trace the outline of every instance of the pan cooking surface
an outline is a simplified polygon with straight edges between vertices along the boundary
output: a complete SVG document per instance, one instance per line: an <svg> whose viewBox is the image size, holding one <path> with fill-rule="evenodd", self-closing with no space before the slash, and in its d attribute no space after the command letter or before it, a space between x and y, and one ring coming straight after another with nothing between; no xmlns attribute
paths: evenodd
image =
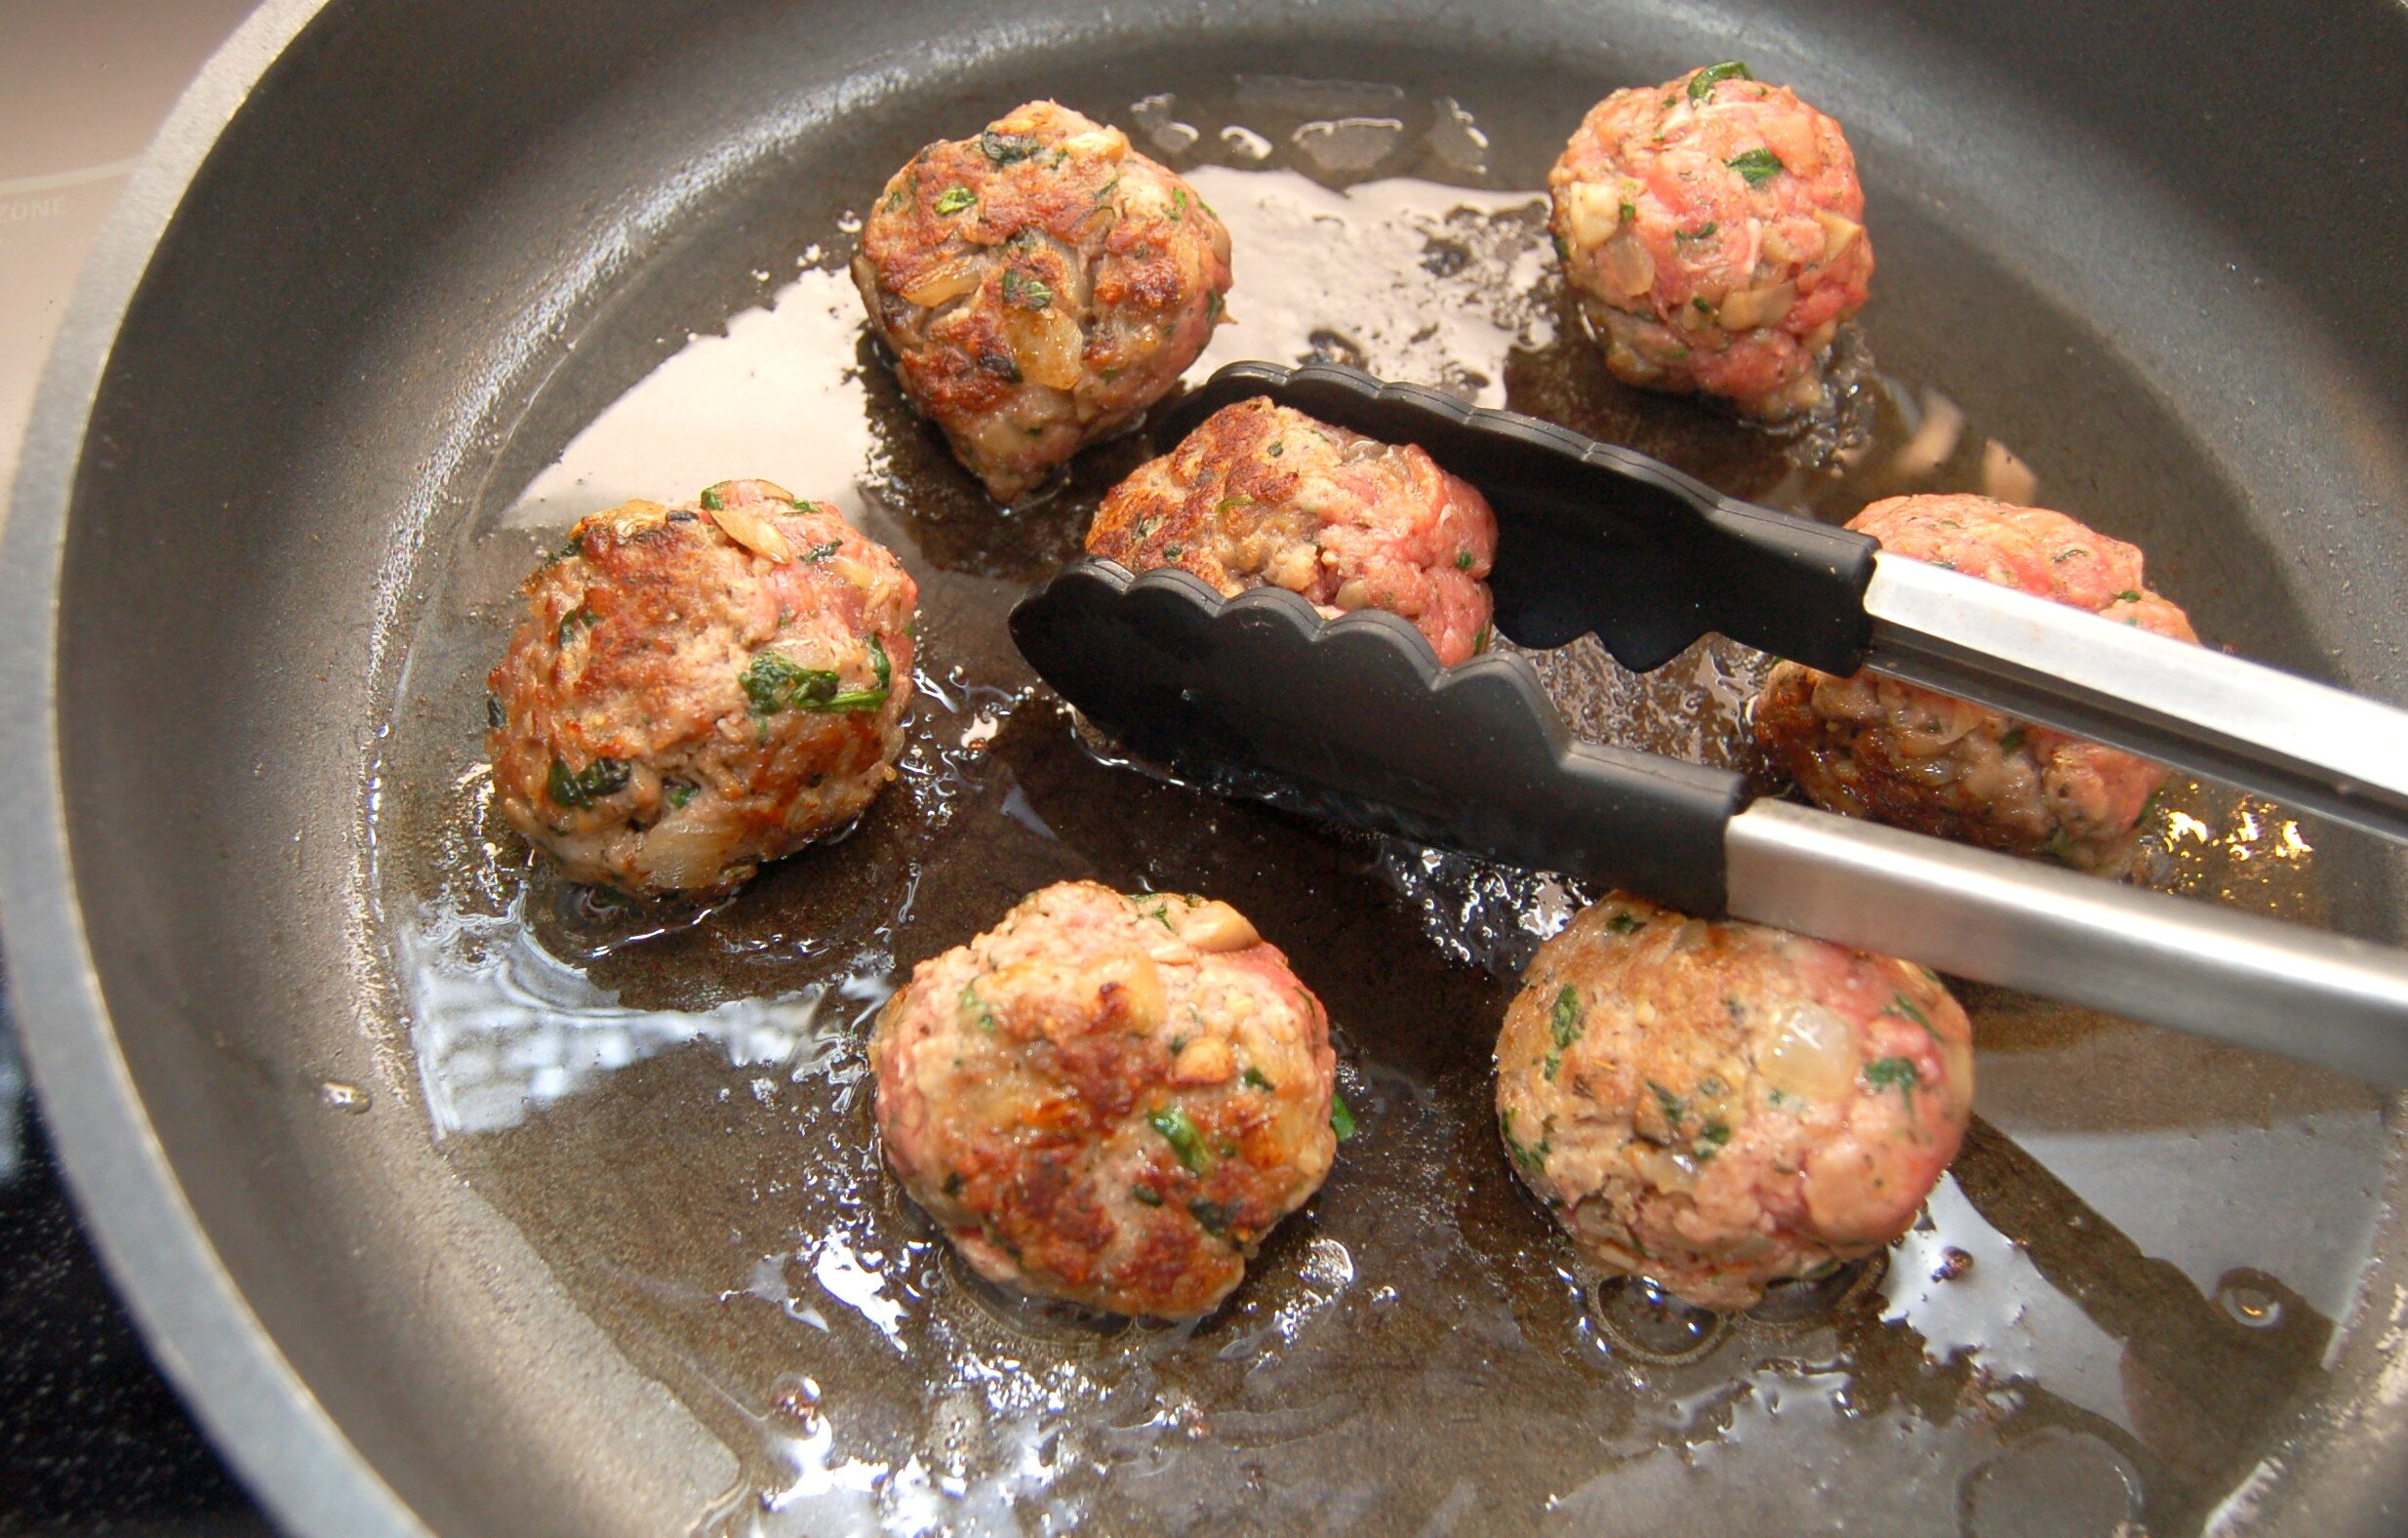
<svg viewBox="0 0 2408 1538"><path fill-rule="evenodd" d="M517 1228L580 1309L737 1455L739 1477L695 1523L706 1533L1135 1530L2007 1532L2198 1529L2269 1452L2278 1411L2313 1392L2378 1214L2380 1103L2359 1086L1999 991L1962 990L1980 1032L1979 1124L1918 1229L1876 1263L1720 1321L1599 1282L1511 1177L1492 1130L1488 1054L1519 963L1580 902L1559 884L1223 803L1100 761L1008 646L1002 616L1023 587L1072 555L1101 492L1148 452L1140 438L1091 451L1053 500L1010 516L989 506L908 412L864 341L843 261L889 162L796 163L786 185L742 197L636 277L589 330L502 458L520 466L430 562L375 783L376 889L426 1111L452 1168ZM2252 582L2263 559L2233 500L2107 348L1866 169L1881 272L1832 418L1786 440L1610 382L1549 273L1540 182L1565 133L1617 79L1540 77L1459 60L1426 65L1446 91L1144 63L1100 95L1081 70L1020 83L1128 129L1140 148L1189 174L1233 231L1236 316L1197 371L1236 357L1332 357L1543 416L1663 457L1732 493L1835 519L1894 491L1968 489L2056 506L2150 549L2152 578L2214 638L2278 658L2297 642ZM1316 1200L1275 1232L1233 1303L1198 1324L1113 1323L1012 1301L972 1278L878 1167L863 1047L870 1016L914 962L970 937L1029 889L1070 877L1224 897L1249 914L1329 1004L1358 1133ZM839 505L921 582L919 689L903 774L845 841L774 866L732 903L641 910L557 882L492 812L481 759L482 679L512 624L516 582L578 515L637 495L668 500L729 475L762 475ZM2151 821L2139 879L2321 923L2356 879L2342 836L2254 798L2180 783ZM1639 679L1585 643L1537 662L1579 731L1758 772L1736 717L1764 662L1716 640ZM2078 420L2004 393L1983 349L2001 336L2064 373ZM888 111L877 133L900 149L971 131L1013 95Z"/></svg>

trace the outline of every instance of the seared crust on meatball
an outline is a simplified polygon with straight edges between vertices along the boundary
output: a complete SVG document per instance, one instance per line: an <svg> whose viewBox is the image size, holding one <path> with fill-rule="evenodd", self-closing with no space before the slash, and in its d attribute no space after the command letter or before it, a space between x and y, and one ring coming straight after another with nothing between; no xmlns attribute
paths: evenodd
<svg viewBox="0 0 2408 1538"><path fill-rule="evenodd" d="M2082 870L2112 870L2129 854L2146 805L2169 776L2161 765L1933 691L1865 672L1843 679L1786 661L1776 666L1750 711L1755 736L1816 803L1829 809L2007 852L2046 856ZM1874 536L1888 551L1943 566L2187 642L2197 641L2184 611L2147 587L2142 551L2053 510L2019 506L1969 494L1893 498L1867 506L1848 527Z"/></svg>
<svg viewBox="0 0 2408 1538"><path fill-rule="evenodd" d="M1565 271L1617 377L1634 384L1674 391L1699 390L1724 398L1747 415L1774 421L1813 408L1825 395L1821 359L1839 324L1863 306L1874 264L1853 155L1839 125L1786 89L1758 83L1739 62L1695 70L1661 87L1622 90L1591 109L1550 174L1551 221Z"/></svg>
<svg viewBox="0 0 2408 1538"><path fill-rule="evenodd" d="M1645 1276L1699 1307L1746 1308L1774 1280L1814 1275L1880 1249L1904 1232L1960 1145L1974 1086L1970 1022L1935 975L1920 967L1748 923L1701 921L1619 893L1585 911L1538 951L1499 1036L1497 1099L1501 1132L1515 1169L1592 1259L1614 1273Z"/></svg>
<svg viewBox="0 0 2408 1538"><path fill-rule="evenodd" d="M1496 553L1497 530L1493 512L1477 489L1441 469L1418 445L1391 446L1256 397L1217 411L1171 452L1142 466L1105 496L1087 538L1087 550L1137 571L1172 565L1192 572L1228 595L1267 584L1302 593L1329 616L1367 607L1390 610L1417 625L1448 667L1463 662L1483 647L1493 606L1485 581Z"/></svg>
<svg viewBox="0 0 2408 1538"><path fill-rule="evenodd" d="M1064 882L1031 895L977 939L921 964L881 1014L870 1043L878 1122L888 1163L972 1267L992 1281L1119 1314L1184 1317L1210 1312L1236 1286L1264 1234L1317 1191L1335 1156L1330 1115L1335 1068L1323 1007L1244 917L1226 904L1175 894L1121 895L1092 882Z"/></svg>
<svg viewBox="0 0 2408 1538"><path fill-rule="evenodd" d="M893 774L910 692L915 584L889 550L859 534L831 506L805 501L765 480L728 480L674 507L638 500L581 520L567 546L525 581L526 613L492 674L488 746L500 807L512 826L558 860L569 877L643 896L734 888L770 861L850 825Z"/></svg>
<svg viewBox="0 0 2408 1538"><path fill-rule="evenodd" d="M1047 101L1023 105L970 140L930 143L888 182L865 225L852 269L874 331L895 355L897 373L911 402L944 430L957 458L1002 502L1021 496L1087 443L1126 425L1165 393L1203 350L1231 283L1229 235L1185 181L1130 147L1124 134Z"/></svg>

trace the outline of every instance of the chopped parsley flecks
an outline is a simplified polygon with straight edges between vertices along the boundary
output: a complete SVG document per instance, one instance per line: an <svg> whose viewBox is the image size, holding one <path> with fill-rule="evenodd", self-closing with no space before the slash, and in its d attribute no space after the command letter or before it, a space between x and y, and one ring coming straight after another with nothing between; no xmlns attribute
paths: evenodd
<svg viewBox="0 0 2408 1538"><path fill-rule="evenodd" d="M1911 1116L1913 1089L1920 1083L1918 1071L1911 1060L1902 1057L1892 1057L1878 1060L1864 1067L1863 1076L1866 1084L1876 1091L1898 1088L1902 1094L1907 1113Z"/></svg>
<svg viewBox="0 0 2408 1538"><path fill-rule="evenodd" d="M700 506L705 510L715 511L722 510L724 504L722 495L718 487L714 485L703 489L698 499Z"/></svg>
<svg viewBox="0 0 2408 1538"><path fill-rule="evenodd" d="M1927 1014L1909 998L1902 992L1895 992L1892 1001L1884 1007L1883 1012L1911 1021L1937 1041L1939 1036Z"/></svg>
<svg viewBox="0 0 2408 1538"><path fill-rule="evenodd" d="M1040 311L1050 307L1055 293L1049 285L1040 279L1026 275L1015 268L1005 270L1001 285L1003 297L1007 303L1031 311Z"/></svg>
<svg viewBox="0 0 2408 1538"><path fill-rule="evenodd" d="M692 782L672 778L662 781L662 796L671 811L680 810L690 803L700 791L701 787Z"/></svg>
<svg viewBox="0 0 2408 1538"><path fill-rule="evenodd" d="M1147 1113L1147 1122L1168 1142L1183 1167L1192 1174L1202 1176L1211 1166L1211 1155L1197 1128L1184 1108L1170 1105Z"/></svg>
<svg viewBox="0 0 2408 1538"><path fill-rule="evenodd" d="M563 759L556 757L551 760L546 781L546 795L557 806L580 809L591 806L596 800L616 793L626 787L631 777L630 767L617 758L597 757L582 771L572 772Z"/></svg>
<svg viewBox="0 0 2408 1538"><path fill-rule="evenodd" d="M941 216L950 216L972 207L978 202L977 195L967 186L953 186L941 194L934 205L934 212Z"/></svg>
<svg viewBox="0 0 2408 1538"><path fill-rule="evenodd" d="M1225 1233L1235 1212L1234 1204L1217 1202L1199 1197L1187 1202L1187 1211L1200 1227L1217 1235Z"/></svg>
<svg viewBox="0 0 2408 1538"><path fill-rule="evenodd" d="M739 679L755 716L764 718L788 708L824 713L862 713L877 710L891 698L892 663L880 637L874 631L866 637L876 682L871 688L845 690L838 674L831 670L805 668L772 650L758 653Z"/></svg>
<svg viewBox="0 0 2408 1538"><path fill-rule="evenodd" d="M980 147L989 162L998 167L1007 166L1034 155L1042 147L1036 139L1021 135L1001 134L989 129L981 135Z"/></svg>
<svg viewBox="0 0 2408 1538"><path fill-rule="evenodd" d="M1277 1086L1258 1068L1250 1065L1244 1071L1241 1076L1243 1082L1249 1086L1267 1092L1275 1092Z"/></svg>
<svg viewBox="0 0 2408 1538"><path fill-rule="evenodd" d="M1644 919L1630 912L1618 911L1609 916L1606 922L1610 932L1620 935L1625 935L1634 933L1644 926Z"/></svg>
<svg viewBox="0 0 2408 1538"><path fill-rule="evenodd" d="M1676 1133L1686 1112L1685 1104L1681 1098L1664 1085L1651 1079L1646 1081L1647 1086L1656 1098L1666 1119Z"/></svg>
<svg viewBox="0 0 2408 1538"><path fill-rule="evenodd" d="M1576 988L1568 984L1559 990L1550 1007L1550 1026L1553 1042L1558 1051L1566 1049L1581 1036L1585 1029L1585 1008Z"/></svg>
<svg viewBox="0 0 2408 1538"><path fill-rule="evenodd" d="M1544 1137L1535 1145L1525 1145L1516 1137L1513 1126L1514 1114L1510 1108L1500 1112L1501 1134L1513 1161L1527 1177L1535 1179L1544 1175L1547 1156L1551 1152L1551 1140Z"/></svg>
<svg viewBox="0 0 2408 1538"><path fill-rule="evenodd" d="M1728 160L1726 165L1740 173L1750 186L1759 185L1786 171L1786 167L1770 148L1759 147L1745 152Z"/></svg>
<svg viewBox="0 0 2408 1538"><path fill-rule="evenodd" d="M1754 80L1749 68L1744 61L1730 61L1700 69L1691 79L1687 88L1687 95L1692 101L1704 101L1711 94L1715 86L1727 80Z"/></svg>
<svg viewBox="0 0 2408 1538"><path fill-rule="evenodd" d="M977 994L976 980L962 988L958 1002L962 1014L985 1033L993 1034L998 1027L990 1007Z"/></svg>
<svg viewBox="0 0 2408 1538"><path fill-rule="evenodd" d="M1330 1122L1339 1142L1344 1143L1353 1138L1358 1130L1356 1120L1344 1097L1334 1089L1331 1102Z"/></svg>

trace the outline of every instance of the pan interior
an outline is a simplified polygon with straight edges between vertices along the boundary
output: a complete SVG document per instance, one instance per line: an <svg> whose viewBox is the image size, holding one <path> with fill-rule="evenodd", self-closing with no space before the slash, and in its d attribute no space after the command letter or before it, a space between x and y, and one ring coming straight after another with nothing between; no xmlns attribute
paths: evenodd
<svg viewBox="0 0 2408 1538"><path fill-rule="evenodd" d="M2219 122L2283 121L2299 154L2400 140L2408 42L2396 6L2360 6L2346 49L2250 5L2203 28L2186 8L1966 4L1903 26L1893 7L1666 5L840 6L675 1L335 5L304 28L203 167L137 292L93 412L60 573L59 748L76 892L116 1048L186 1208L282 1359L429 1531L490 1535L1096 1530L2112 1532L2373 1531L2400 1417L2377 1378L2395 1291L2384 1108L2359 1087L2015 995L1975 991L1982 1124L1888 1265L1718 1322L1598 1285L1514 1182L1488 1127L1487 1054L1518 962L1578 894L1199 797L1098 761L1017 664L1000 627L1010 597L1071 551L1097 496L1145 446L1099 448L1052 503L1007 518L974 497L859 343L847 225L914 148L1044 94L1114 122L1197 182L1237 229L1236 325L1215 355L1343 356L1625 440L1737 493L1841 518L1873 495L2036 479L2035 497L2148 547L2153 581L2242 653L2408 697L2389 634L2408 546L2400 296L2349 277L2353 251L2408 244L2382 182L2311 187ZM867 1015L898 978L1043 881L1077 876L1225 897L1250 913L1331 1006L1359 1132L1317 1201L1276 1233L1233 1305L1193 1327L1108 1326L1016 1307L972 1285L877 1168L860 1052ZM489 815L481 767L482 678L508 628L513 584L577 515L631 495L677 497L739 473L839 501L922 581L925 658L906 771L848 840L785 863L715 911L632 912L561 889ZM1736 54L1841 117L1861 156L1881 266L1832 441L1786 444L1604 381L1550 285L1529 196L1583 108L1608 90ZM2394 868L2364 844L2258 801L2186 786L2157 814L2140 879L2390 939ZM1759 661L1710 646L1641 682L1576 649L1540 666L1585 733L1745 764L1732 713ZM295 1476L218 1385L186 1383L272 1498ZM155 1311L173 1363L202 1315Z"/></svg>
<svg viewBox="0 0 2408 1538"><path fill-rule="evenodd" d="M1808 1487L1855 1530L2016 1532L2034 1519L2192 1532L2270 1449L2284 1409L2315 1392L2375 1224L2381 1106L2354 1086L2014 994L1975 990L1984 1124L1918 1227L1886 1260L1718 1320L1598 1279L1513 1180L1490 1127L1488 1052L1518 966L1579 901L1566 887L1210 799L1101 760L1003 639L1004 610L1074 551L1099 494L1149 449L1139 439L1093 451L1052 500L1011 515L988 506L906 410L863 337L844 263L862 211L913 143L973 129L1005 95L903 102L850 128L886 154L801 154L626 279L502 450L502 473L459 531L430 548L379 776L379 897L425 1107L452 1168L516 1227L577 1305L737 1456L737 1475L695 1518L710 1533L996 1529L1456 1531L1791 1522ZM2249 588L2254 534L2236 493L2100 339L1869 172L1883 272L1833 420L1779 439L1607 380L1545 260L1544 166L1602 78L1512 61L1396 57L1336 80L1140 53L1033 79L1187 173L1233 229L1236 319L1206 359L1337 357L1635 443L1738 493L1838 518L1894 490L1985 490L2064 506L2151 549L2156 579L2217 633L2297 645L2296 622ZM1036 885L1073 877L1232 900L1288 951L1339 1023L1342 1087L1361 1126L1321 1195L1272 1237L1237 1299L1200 1323L1134 1326L1015 1303L973 1279L878 1166L863 1048L871 1016L913 963L971 936ZM515 585L578 515L636 495L669 500L742 473L832 501L901 554L922 584L920 691L902 780L843 842L782 864L723 906L635 908L556 882L492 812L480 761L483 674L515 619ZM2154 813L2140 879L2329 923L2351 852L2325 830L2254 798L2185 784ZM1642 680L1585 646L1537 660L1566 712L1588 734L1762 772L1736 722L1764 660L1714 642ZM2032 408L1967 359L2003 353L2074 381L2119 423L2111 438Z"/></svg>

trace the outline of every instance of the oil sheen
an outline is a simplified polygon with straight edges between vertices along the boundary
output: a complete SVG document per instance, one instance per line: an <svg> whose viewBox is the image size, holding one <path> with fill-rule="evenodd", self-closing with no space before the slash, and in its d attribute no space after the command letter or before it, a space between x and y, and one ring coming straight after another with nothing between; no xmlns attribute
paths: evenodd
<svg viewBox="0 0 2408 1538"><path fill-rule="evenodd" d="M739 303L682 301L666 277L601 317L580 354L659 359L476 517L419 618L380 775L376 879L425 1116L458 1173L520 1228L567 1296L735 1454L740 1472L697 1532L2197 1532L2268 1456L2282 1408L2314 1388L2372 1226L2382 1133L2377 1099L2358 1086L2016 993L1962 988L1980 1035L1978 1125L1915 1229L1882 1259L1724 1319L1593 1275L1512 1177L1492 1126L1489 1053L1518 968L1588 895L1560 879L1340 832L1144 777L1086 741L1009 646L1003 617L1023 587L1073 555L1101 492L1153 450L1141 435L1091 450L1049 499L1013 513L992 506L907 411L866 342L845 264L859 221L839 213L736 282ZM2194 548L2197 503L2083 463L2077 446L2000 442L1958 401L1969 387L1895 310L1959 280L1944 236L1899 209L1872 225L1885 262L1865 329L1845 336L1832 409L1784 436L1613 383L1554 278L1537 180L1554 145L1493 136L1479 103L1374 83L1232 75L1149 97L1076 101L1188 176L1232 230L1238 285L1205 360L1335 358L1551 419L1664 458L1731 493L1837 520L1893 492L1969 489L2060 506L2151 546L2154 580L2213 630L2227 583ZM1319 1196L1273 1234L1235 1299L1208 1319L1167 1327L1029 1307L978 1282L880 1169L863 1047L871 1017L913 963L971 937L1030 889L1071 877L1225 898L1249 914L1329 1004L1357 1132ZM830 501L903 558L922 586L918 692L900 778L846 838L777 865L731 901L640 908L558 882L494 814L481 755L482 681L515 618L516 583L576 517L636 495L667 501L741 474ZM2337 834L2255 798L2183 783L2152 813L2135 880L2312 922L2332 916ZM1584 643L1533 661L1580 734L1766 774L1738 717L1766 661L1713 639L1642 678ZM2040 302L1993 278L2021 323L2064 326ZM846 173L858 207L884 168Z"/></svg>

